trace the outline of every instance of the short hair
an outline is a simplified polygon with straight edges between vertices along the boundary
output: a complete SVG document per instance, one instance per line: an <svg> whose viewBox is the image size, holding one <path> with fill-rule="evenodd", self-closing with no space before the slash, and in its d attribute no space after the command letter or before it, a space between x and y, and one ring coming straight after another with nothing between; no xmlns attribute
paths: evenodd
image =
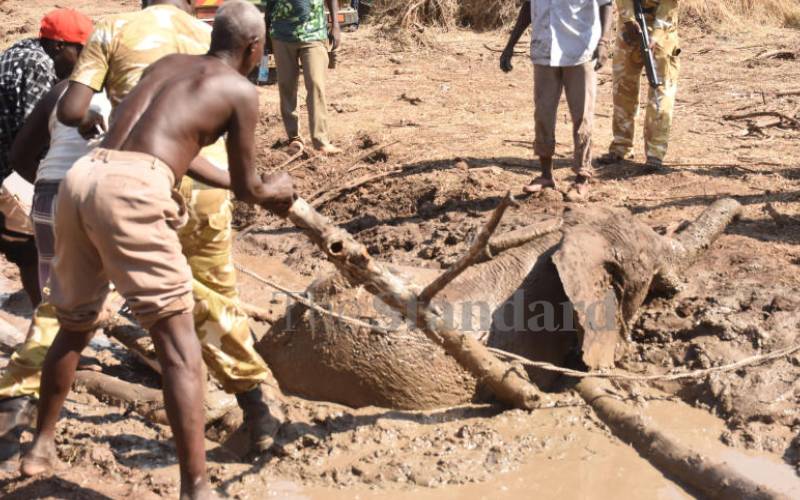
<svg viewBox="0 0 800 500"><path fill-rule="evenodd" d="M212 50L233 50L245 47L254 40L263 39L266 35L266 27L264 18L260 11L252 3L242 0L228 0L218 9L214 19L211 41Z"/></svg>

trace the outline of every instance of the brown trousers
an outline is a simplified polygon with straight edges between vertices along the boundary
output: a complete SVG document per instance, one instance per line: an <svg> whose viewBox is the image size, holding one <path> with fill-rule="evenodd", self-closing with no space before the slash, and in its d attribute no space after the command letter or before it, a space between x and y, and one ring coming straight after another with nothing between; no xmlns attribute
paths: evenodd
<svg viewBox="0 0 800 500"><path fill-rule="evenodd" d="M322 41L295 43L273 40L273 48L277 69L281 113L286 132L290 140L299 138L299 115L297 111L297 92L301 63L307 95L306 99L309 117L310 134L315 147L319 147L330 143L328 135L327 120L327 107L325 95L325 80L329 59L326 42Z"/></svg>
<svg viewBox="0 0 800 500"><path fill-rule="evenodd" d="M564 90L573 126L574 155L573 170L578 175L591 177L593 173L591 162L591 138L596 92L596 76L593 60L581 65L569 67L557 67L534 65L535 142L534 140L534 151L540 157L550 158L554 155L556 143L555 133L557 118L557 112L562 91Z"/></svg>

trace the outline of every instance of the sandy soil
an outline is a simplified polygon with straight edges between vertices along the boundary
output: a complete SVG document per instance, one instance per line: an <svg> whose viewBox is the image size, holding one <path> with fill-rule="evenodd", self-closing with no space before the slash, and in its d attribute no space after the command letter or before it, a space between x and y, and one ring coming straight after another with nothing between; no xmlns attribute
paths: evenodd
<svg viewBox="0 0 800 500"><path fill-rule="evenodd" d="M705 32L690 25L683 30L682 72L667 174L647 175L634 163L600 169L589 203L628 208L654 227L671 230L720 196L735 196L745 207L745 213L686 275L685 289L675 298L648 303L634 324L618 365L635 372L658 373L681 365L690 368L713 366L800 342L800 275L799 130L770 117L726 121L725 115L772 110L797 119L800 101L798 82L800 33L777 28ZM401 45L370 27L346 36L339 68L330 74L329 95L333 139L346 149L342 158L298 160L291 164L302 196L312 198L360 177L398 169L396 173L330 200L321 209L367 244L372 253L391 262L436 268L451 264L506 190L517 191L533 175L532 136L532 68L525 55L516 56L514 73L500 73L494 48L503 47L504 33L425 32L426 47ZM426 412L400 412L376 408L356 409L287 398L292 424L281 432L278 452L251 462L234 455L236 434L225 448L209 440L212 481L224 492L235 497L491 497L502 495L579 498L627 495L639 498L679 498L691 495L610 434L575 394L558 394L558 408L529 414L488 406L469 406ZM792 469L800 466L800 355L773 363L681 384L625 387L659 423L689 440L722 443L745 464L800 496ZM0 492L10 498L52 497L99 498L176 496L177 471L168 428L147 422L124 408L104 405L88 394L71 395L58 441L61 458L70 465L58 479L18 480L14 474L0 475ZM240 262L300 291L317 274L332 269L302 237L285 229L282 221L239 207L238 222L252 231L236 244ZM275 86L263 88L259 164L267 172L287 159L277 146L283 135ZM35 30L38 17L50 7L50 2L7 0L0 7L0 21L9 28L0 39L1 47ZM100 368L149 385L158 382L124 352L101 342L92 354ZM610 72L601 73L594 152L601 155L611 136ZM503 224L514 225L536 213L561 211L563 203L560 193L524 199ZM564 190L571 178L569 122L563 102L559 116L557 178ZM93 15L136 8L138 2L64 0L59 5L78 6ZM267 307L274 292L243 276L240 285L244 299ZM26 327L24 302L16 295L6 300L1 317L19 330ZM10 293L19 288L12 268L3 268L2 289ZM374 145L389 145L380 154L358 161ZM791 53L780 58L759 57L780 48ZM781 215L774 217L766 211L767 202Z"/></svg>

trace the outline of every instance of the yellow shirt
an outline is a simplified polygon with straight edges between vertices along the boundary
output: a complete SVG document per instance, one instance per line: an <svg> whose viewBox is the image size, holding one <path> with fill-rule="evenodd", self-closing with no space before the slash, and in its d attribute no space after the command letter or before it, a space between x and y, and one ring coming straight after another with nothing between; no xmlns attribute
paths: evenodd
<svg viewBox="0 0 800 500"><path fill-rule="evenodd" d="M105 89L113 108L117 106L137 84L146 68L164 56L176 53L196 55L207 53L210 45L211 27L174 6L161 4L149 7L141 11L109 16L96 23L90 38L82 52L69 80L83 84L98 92ZM227 170L228 162L223 138L203 150L203 155L217 167Z"/></svg>

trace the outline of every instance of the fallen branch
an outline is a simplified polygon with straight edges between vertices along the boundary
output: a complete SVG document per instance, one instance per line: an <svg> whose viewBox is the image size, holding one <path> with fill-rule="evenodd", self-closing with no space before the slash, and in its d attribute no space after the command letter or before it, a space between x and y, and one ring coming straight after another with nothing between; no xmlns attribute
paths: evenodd
<svg viewBox="0 0 800 500"><path fill-rule="evenodd" d="M770 485L760 484L730 467L726 462L713 456L701 454L691 447L654 426L651 420L645 418L634 409L613 395L612 388L608 382L595 379L583 379L576 387L580 395L593 409L597 415L612 431L618 438L631 445L645 458L664 472L695 488L709 498L732 498L765 499L784 498L781 494L771 489Z"/></svg>
<svg viewBox="0 0 800 500"><path fill-rule="evenodd" d="M485 43L482 45L488 50L492 52L500 53L504 52L504 49L497 49L492 47ZM523 51L516 51L517 50L513 51L514 56L515 55L526 55L527 53Z"/></svg>
<svg viewBox="0 0 800 500"><path fill-rule="evenodd" d="M288 158L282 163L273 169L273 171L278 171L284 168L302 156L305 151L305 148L301 148L299 151L292 155Z"/></svg>
<svg viewBox="0 0 800 500"><path fill-rule="evenodd" d="M800 220L797 219L791 216L780 213L773 205L774 204L767 202L763 209L775 222L778 226L782 226L796 224L800 224Z"/></svg>
<svg viewBox="0 0 800 500"><path fill-rule="evenodd" d="M154 422L165 425L169 424L164 406L162 391L122 380L101 372L85 370L78 370L76 374L75 385L83 388L103 402L112 404L130 406L133 411ZM205 417L207 423L217 420L236 407L236 401L233 396L217 391L206 393L205 410Z"/></svg>
<svg viewBox="0 0 800 500"><path fill-rule="evenodd" d="M317 208L326 203L334 200L343 194L347 192L367 184L390 176L394 174L405 172L403 168L390 170L385 172L360 177L340 187L333 189L328 188L320 190L313 194L309 203L312 208Z"/></svg>
<svg viewBox="0 0 800 500"><path fill-rule="evenodd" d="M475 240L466 253L459 258L448 270L439 276L424 289L419 295L419 300L423 305L427 305L438 293L468 268L477 262L487 252L490 238L496 230L500 221L508 207L515 202L509 191L491 215L489 220L478 234Z"/></svg>
<svg viewBox="0 0 800 500"><path fill-rule="evenodd" d="M378 152L388 148L401 142L398 140L391 143L384 145L380 145L372 148L368 151L360 156L350 165L346 171L348 173L354 171L356 166L363 161Z"/></svg>
<svg viewBox="0 0 800 500"><path fill-rule="evenodd" d="M476 339L448 327L444 318L427 304L421 303L418 297L401 278L395 275L383 265L370 257L365 247L344 230L334 225L310 206L304 199L297 199L290 210L289 217L292 222L306 231L311 240L321 248L328 258L352 285L363 285L366 290L374 294L389 306L414 321L417 327L433 342L440 346L480 382L485 383L498 399L514 407L530 410L541 406L543 397L521 372L501 361L492 354Z"/></svg>
<svg viewBox="0 0 800 500"><path fill-rule="evenodd" d="M762 111L760 112L755 112L738 115L724 115L723 119L731 121L762 117L773 117L781 119L794 128L800 128L800 120L775 111Z"/></svg>
<svg viewBox="0 0 800 500"><path fill-rule="evenodd" d="M88 392L104 402L114 404L130 405L135 412L156 423L168 425L169 423L164 406L162 394L160 390L150 388L137 384L130 383L100 372L84 370L76 371L75 385L82 387Z"/></svg>
<svg viewBox="0 0 800 500"><path fill-rule="evenodd" d="M156 357L148 332L120 316L116 315L104 329L105 335L118 341L136 356L139 360L158 374L162 373L161 367Z"/></svg>

